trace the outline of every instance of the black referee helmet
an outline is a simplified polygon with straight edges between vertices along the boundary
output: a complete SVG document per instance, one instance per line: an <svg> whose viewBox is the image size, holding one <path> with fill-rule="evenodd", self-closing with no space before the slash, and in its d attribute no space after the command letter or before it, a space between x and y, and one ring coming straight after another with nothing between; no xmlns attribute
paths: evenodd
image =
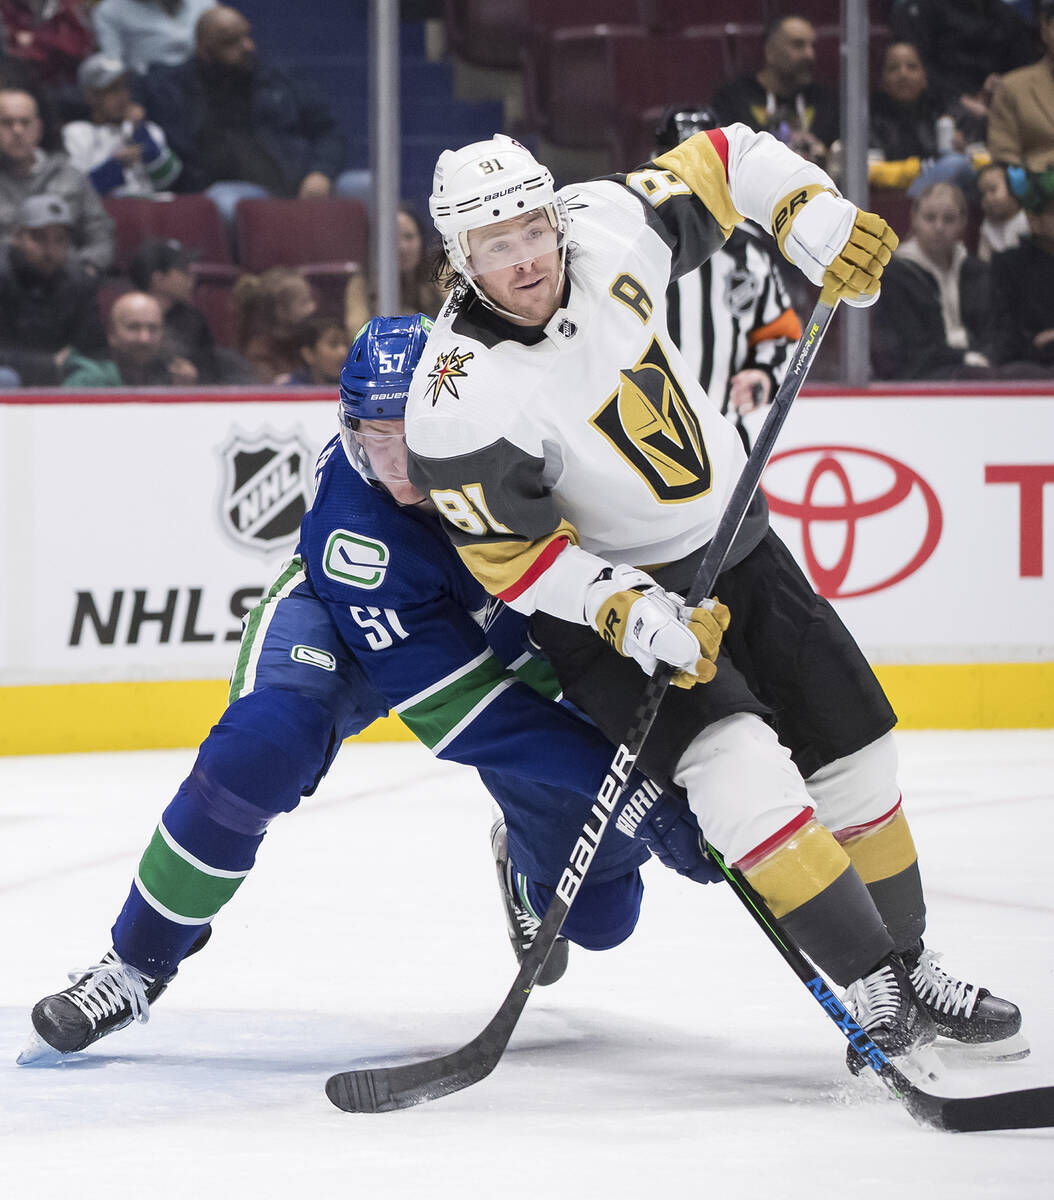
<svg viewBox="0 0 1054 1200"><path fill-rule="evenodd" d="M714 110L704 105L668 106L655 129L654 140L657 151L662 152L672 149L690 136L705 129L717 128L721 123Z"/></svg>

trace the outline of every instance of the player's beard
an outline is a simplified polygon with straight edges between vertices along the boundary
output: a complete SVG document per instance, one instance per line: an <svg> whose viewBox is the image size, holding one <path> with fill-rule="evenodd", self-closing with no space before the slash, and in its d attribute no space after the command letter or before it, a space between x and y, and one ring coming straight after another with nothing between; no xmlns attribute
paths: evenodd
<svg viewBox="0 0 1054 1200"><path fill-rule="evenodd" d="M564 280L564 256L559 250L545 256L545 265L535 269L536 277L526 272L511 274L496 285L487 286L487 277L481 276L477 282L487 299L502 315L529 326L542 326L548 322L559 307Z"/></svg>

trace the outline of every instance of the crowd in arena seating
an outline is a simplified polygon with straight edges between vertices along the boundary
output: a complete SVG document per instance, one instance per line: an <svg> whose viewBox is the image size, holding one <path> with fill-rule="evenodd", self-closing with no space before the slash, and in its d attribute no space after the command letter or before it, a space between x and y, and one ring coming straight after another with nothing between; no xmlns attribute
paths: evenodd
<svg viewBox="0 0 1054 1200"><path fill-rule="evenodd" d="M249 19L234 6L198 0L0 0L0 388L239 384L333 384L353 335L377 305L364 269L367 209L360 199L363 173L345 171L349 152L338 122L322 94L258 55ZM408 205L400 219L400 267L406 311L438 311L444 295L424 280L424 224Z"/></svg>
<svg viewBox="0 0 1054 1200"><path fill-rule="evenodd" d="M872 366L878 379L1005 379L1045 377L1054 365L1054 307L1041 307L1054 288L1054 1L1038 0L1029 19L1003 0L892 0L870 101L868 173L872 203L898 228L902 241L885 275L881 297L872 314ZM837 131L832 137L831 96L812 81L810 47L817 35L812 22L790 12L771 20L763 46L764 65L753 75L753 110L720 108L728 86L714 94L719 113L765 127L838 175L842 165ZM1030 294L1010 284L1009 266L1014 263L1021 280L1025 262L1036 289ZM1030 336L1010 337L1009 330L1022 328L1022 306L1028 306ZM741 81L730 88L748 94Z"/></svg>
<svg viewBox="0 0 1054 1200"><path fill-rule="evenodd" d="M1004 379L1046 377L1054 364L1054 0L1040 0L1024 12L1002 0L892 0L876 7L884 19L875 48L868 162L871 202L897 229L902 241L884 277L882 295L872 314L872 366L878 379ZM837 90L815 79L817 27L792 4L773 8L760 43L760 63L713 90L712 106L723 122L740 121L770 132L841 179L843 161ZM800 297L800 281L790 274L791 293ZM799 305L804 316L812 302L804 296Z"/></svg>
<svg viewBox="0 0 1054 1200"><path fill-rule="evenodd" d="M250 20L235 6L204 0L0 0L0 387L333 383L350 339L378 307L365 263L366 219L361 172L349 172L347 140L322 94L257 53ZM885 215L903 239L871 318L874 371L882 379L1043 377L1054 365L1054 0L870 0L872 84L868 170L872 206ZM653 36L723 47L699 76L696 94L664 97L710 107L724 123L740 120L771 132L840 178L844 162L837 85L837 5L774 0L707 6L704 26L692 5L629 0L608 9L609 23L582 30L590 5L575 14L576 29L560 30L551 5L521 0L527 75L531 56L603 38L625 49ZM430 277L431 228L410 204L398 213L400 310L436 313L445 296ZM650 107L604 126L621 149L655 129ZM452 14L486 4L432 6L448 17L452 52L470 45ZM517 135L559 137L557 127L529 113ZM798 311L810 304L793 272L786 280Z"/></svg>
<svg viewBox="0 0 1054 1200"><path fill-rule="evenodd" d="M1051 369L1054 309L1033 301L1026 316L1032 339L1027 344L998 334L1010 311L1021 322L1026 293L1002 287L1012 255L1029 260L1037 295L1046 296L1054 247L1047 228L1047 170L1054 167L1054 4L1049 0L870 0L868 198L853 197L887 218L904 243L871 319L874 373L879 377L924 379L1033 377ZM688 108L708 107L724 123L741 121L772 134L843 180L845 152L840 125L840 5L823 0L755 0L703 6L677 0L627 0L606 4L583 0L570 15L554 0L522 0L514 4L467 0L447 6L448 15L473 10L479 30L454 29L451 42L467 57L508 68L518 52L524 65L526 133L539 129L546 142L567 155L599 154L603 170L622 170L647 158L647 138L661 109L655 107L655 76L677 93L664 99ZM800 317L808 316L815 298L792 269L785 281ZM521 51L496 35L496 25L519 11ZM567 78L583 80L574 113L545 111L554 103L567 108Z"/></svg>

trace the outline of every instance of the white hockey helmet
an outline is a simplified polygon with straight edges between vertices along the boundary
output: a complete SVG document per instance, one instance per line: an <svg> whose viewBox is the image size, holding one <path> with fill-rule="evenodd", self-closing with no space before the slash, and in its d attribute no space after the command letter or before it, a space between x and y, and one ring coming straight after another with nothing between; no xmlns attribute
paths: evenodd
<svg viewBox="0 0 1054 1200"><path fill-rule="evenodd" d="M505 134L496 134L492 139L473 143L456 150L444 150L436 163L429 209L449 260L455 271L467 276L474 274L469 264L468 231L543 209L556 238L555 248L563 249L568 223L565 205L556 193L552 173L518 142Z"/></svg>

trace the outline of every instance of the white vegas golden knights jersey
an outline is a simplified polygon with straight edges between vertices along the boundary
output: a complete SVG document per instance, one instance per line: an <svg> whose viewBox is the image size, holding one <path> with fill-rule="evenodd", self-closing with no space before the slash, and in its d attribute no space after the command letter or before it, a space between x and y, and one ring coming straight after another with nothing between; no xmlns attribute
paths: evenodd
<svg viewBox="0 0 1054 1200"><path fill-rule="evenodd" d="M717 249L740 217L727 184L728 144L718 130L719 139L702 133L681 148L709 137L691 186L665 166L672 156L629 176L577 185L562 190L571 221L564 303L542 329L523 329L505 321L480 303L448 303L436 323L413 381L406 415L412 478L435 500L463 560L488 589L522 612L540 610L581 623L583 590L604 566L621 562L647 568L681 559L708 543L743 467L744 453L738 433L706 396L667 329L666 294L671 279L693 269ZM728 565L745 555L763 535L767 516L760 498L743 528ZM735 126L728 137L766 138Z"/></svg>

